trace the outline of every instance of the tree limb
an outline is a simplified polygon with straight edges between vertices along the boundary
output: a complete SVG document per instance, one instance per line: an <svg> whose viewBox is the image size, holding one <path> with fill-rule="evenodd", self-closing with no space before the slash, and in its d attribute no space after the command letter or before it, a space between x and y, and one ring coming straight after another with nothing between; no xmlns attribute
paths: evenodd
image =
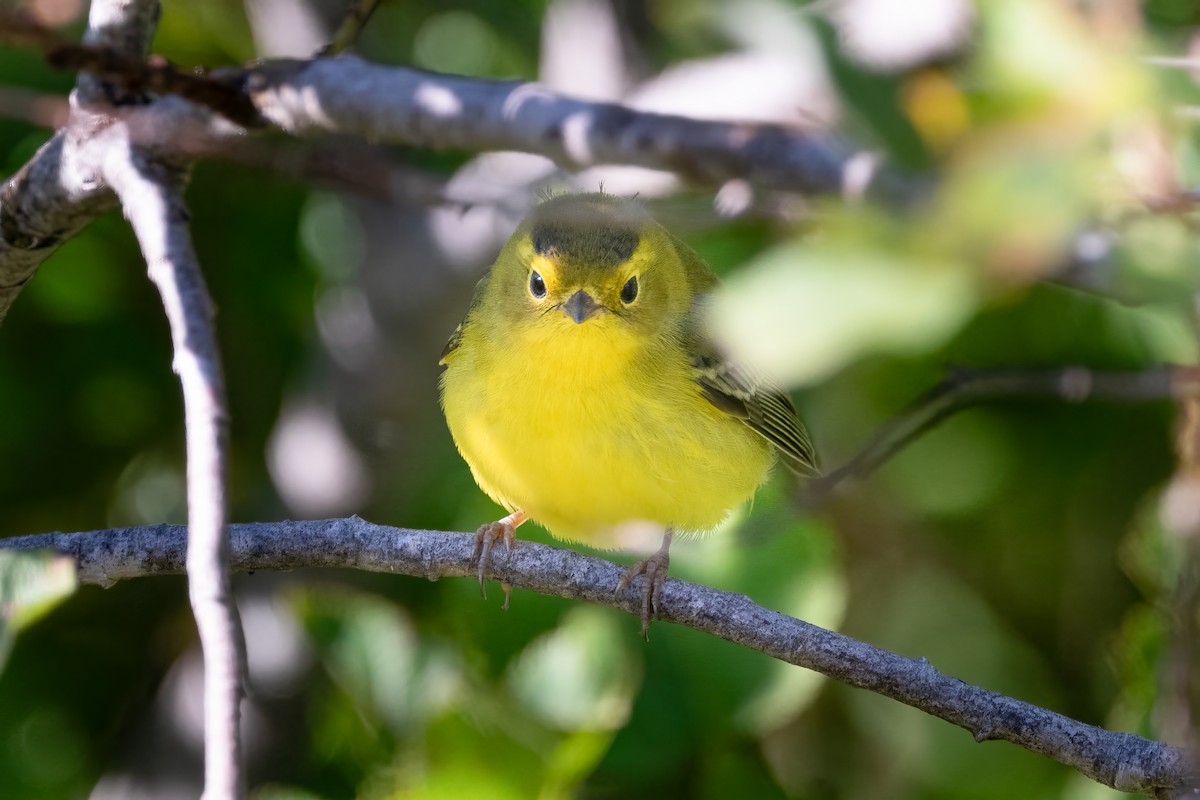
<svg viewBox="0 0 1200 800"><path fill-rule="evenodd" d="M1193 788L1197 781L1195 766L1183 750L1131 734L1106 731L942 674L925 660L904 657L761 607L747 597L669 578L663 589L659 618L707 633L898 701L967 729L979 741L1004 739L1073 767L1091 779L1121 790L1164 796ZM442 577L472 577L473 534L402 529L378 525L353 517L344 519L229 525L233 567L241 571L286 570L307 567L341 567L438 579ZM70 534L49 534L0 539L0 548L49 549L72 556L78 565L80 582L107 586L118 580L182 572L186 531L183 526L161 525ZM636 585L619 596L614 592L625 568L566 549L519 540L509 557L496 557L493 578L537 593L591 602L639 615L641 603Z"/></svg>
<svg viewBox="0 0 1200 800"><path fill-rule="evenodd" d="M766 187L815 194L866 194L901 202L910 201L925 187L882 174L874 166L875 158L845 145L830 134L774 124L717 122L636 110L619 104L590 102L567 97L533 83L479 79L370 63L354 56L272 61L243 68L223 68L200 74L187 72L158 57L147 60L131 59L86 39L83 44L70 43L22 15L0 15L0 39L41 50L51 65L65 69L88 69L135 92L172 93L206 107L243 126L254 126L263 118L291 133L329 132L354 135L372 141L471 151L512 150L541 154L570 169L614 162L670 170L695 183L716 186L732 179L747 179Z"/></svg>
<svg viewBox="0 0 1200 800"><path fill-rule="evenodd" d="M262 121L236 83L217 79L203 72L184 70L161 56L146 57L150 39L143 27L156 25L159 11L158 3L135 3L140 10L135 26L113 21L90 26L81 43L73 42L52 29L43 26L28 14L18 13L0 16L0 41L41 51L48 65L56 69L79 72L91 96L86 99L94 103L103 100L108 92L102 87L105 82L119 83L125 96L121 103L136 101L141 94L174 94L216 111L232 121L248 126L258 124Z"/></svg>
<svg viewBox="0 0 1200 800"><path fill-rule="evenodd" d="M153 280L160 290L174 340L175 366L183 388L187 437L189 522L187 562L190 596L205 659L205 800L233 800L243 795L239 722L245 647L230 588L225 518L226 403L212 320L212 308L192 247L183 197L185 170L160 158L161 150L134 146L134 134L141 128L159 131L196 121L196 108L169 96L155 102L142 93L167 90L188 96L188 86L199 86L202 102L214 82L169 82L179 76L168 65L143 63L161 10L157 0L93 0L82 46L61 42L54 33L32 24L5 26L4 35L32 37L52 63L97 71L79 74L67 124L0 192L0 319L40 264L62 241L119 200L134 229ZM131 71L148 78L140 82L124 80ZM112 75L121 78L115 85L104 80ZM147 124L146 110L158 117Z"/></svg>
<svg viewBox="0 0 1200 800"><path fill-rule="evenodd" d="M472 151L511 150L539 153L570 169L605 163L623 163L671 170L696 183L711 185L742 177L767 186L818 194L841 193L849 180L855 153L829 136L778 125L716 122L635 110L622 105L575 100L531 83L477 79L374 64L352 56L329 59L269 62L244 71L247 95L265 118L286 131L301 134L324 131L353 134L375 141Z"/></svg>
<svg viewBox="0 0 1200 800"><path fill-rule="evenodd" d="M208 157L243 143L246 129L267 120L289 133L334 133L379 142L468 150L516 150L544 155L569 168L616 162L672 170L696 184L712 185L743 178L772 189L818 194L870 195L903 204L921 195L925 186L875 170L873 157L842 144L832 135L778 125L706 121L568 98L531 83L483 80L373 64L351 56L275 62L196 74L144 55L157 15L157 2L125 4L134 9L127 24L99 18L78 45L20 14L0 14L0 40L40 50L54 67L94 71L79 74L70 123L0 190L0 320L44 259L92 219L117 205L87 151L97 129L111 123L114 112L141 115L148 123L140 135L161 150ZM191 126L207 112L215 113L234 124ZM365 171L351 164L351 180L360 181ZM185 132L173 140L159 131ZM316 167L326 169L329 159L320 158Z"/></svg>
<svg viewBox="0 0 1200 800"><path fill-rule="evenodd" d="M187 489L189 516L186 563L190 598L204 655L205 695L205 800L226 800L244 795L241 769L240 706L245 659L242 634L230 586L229 547L225 529L226 495L227 414L223 380L212 317L214 312L192 246L183 194L186 178L185 170L151 158L118 136L125 128L116 126L104 165L104 175L117 196L134 230L147 263L149 274L162 296L174 343L174 367L183 387L187 449Z"/></svg>
<svg viewBox="0 0 1200 800"><path fill-rule="evenodd" d="M97 113L92 106L116 100L114 91L94 76L84 73L79 75L71 98L68 126L58 131L0 190L0 322L4 319L15 298L47 257L96 217L116 207L116 200L98 172L98 154L93 148L95 134L110 123L103 111ZM96 0L89 11L89 22L82 47L110 53L113 57L136 63L144 59L158 19L159 5L152 0L124 2ZM5 14L0 25L0 36L7 40L15 39L43 50L50 37L57 37L22 14Z"/></svg>
<svg viewBox="0 0 1200 800"><path fill-rule="evenodd" d="M187 443L189 530L186 562L190 597L205 661L205 800L243 796L239 723L244 665L244 645L230 586L228 545L225 529L225 464L227 425L223 382L212 323L212 307L192 247L182 195L184 180L182 173L158 162L147 161L131 148L114 149L106 164L105 175L121 201L145 255L150 275L162 295L174 342L174 366L183 387Z"/></svg>
<svg viewBox="0 0 1200 800"><path fill-rule="evenodd" d="M61 245L97 216L116 207L116 201L104 186L77 183L70 152L74 145L66 130L57 133L16 173L0 188L0 322L4 318L22 288L33 276L40 265Z"/></svg>

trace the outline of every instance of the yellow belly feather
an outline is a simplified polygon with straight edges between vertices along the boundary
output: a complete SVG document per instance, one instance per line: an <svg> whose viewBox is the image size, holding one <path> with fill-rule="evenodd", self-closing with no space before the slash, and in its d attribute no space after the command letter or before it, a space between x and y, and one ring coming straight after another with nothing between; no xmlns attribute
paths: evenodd
<svg viewBox="0 0 1200 800"><path fill-rule="evenodd" d="M620 320L595 320L578 326L564 318L520 335L528 341L506 343L503 349L482 335L467 335L443 375L443 401L454 440L484 492L510 510L521 509L557 537L604 548L622 544L614 528L630 522L647 522L684 531L707 530L720 523L732 509L750 497L768 475L774 456L767 443L742 423L719 410L702 397L681 351L660 358L634 357L637 343L620 335Z"/></svg>

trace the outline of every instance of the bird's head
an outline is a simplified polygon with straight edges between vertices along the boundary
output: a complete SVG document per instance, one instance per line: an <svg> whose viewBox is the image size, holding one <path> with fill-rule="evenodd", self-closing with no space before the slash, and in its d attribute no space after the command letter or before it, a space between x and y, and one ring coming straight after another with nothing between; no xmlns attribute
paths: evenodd
<svg viewBox="0 0 1200 800"><path fill-rule="evenodd" d="M511 322L523 326L531 325L551 335L647 338L685 315L693 292L676 241L633 201L603 194L559 195L541 204L512 236L492 269Z"/></svg>

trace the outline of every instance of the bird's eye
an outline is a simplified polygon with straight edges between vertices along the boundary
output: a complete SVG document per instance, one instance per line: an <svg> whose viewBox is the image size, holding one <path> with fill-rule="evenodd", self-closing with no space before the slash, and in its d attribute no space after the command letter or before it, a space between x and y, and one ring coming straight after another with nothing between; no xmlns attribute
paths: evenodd
<svg viewBox="0 0 1200 800"><path fill-rule="evenodd" d="M529 290L534 297L539 299L545 297L547 291L545 283L542 277L537 271L532 271L530 276L529 285Z"/></svg>
<svg viewBox="0 0 1200 800"><path fill-rule="evenodd" d="M639 287L637 277L633 276L625 283L621 291L620 296L623 303L628 304L632 303L637 298Z"/></svg>

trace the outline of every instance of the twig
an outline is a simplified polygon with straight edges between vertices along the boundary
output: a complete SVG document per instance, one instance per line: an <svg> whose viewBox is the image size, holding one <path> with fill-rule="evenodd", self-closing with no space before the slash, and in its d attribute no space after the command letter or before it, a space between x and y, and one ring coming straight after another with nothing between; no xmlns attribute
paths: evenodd
<svg viewBox="0 0 1200 800"><path fill-rule="evenodd" d="M1166 619L1166 636L1156 716L1157 729L1168 740L1185 745L1193 755L1200 752L1200 637L1196 628L1200 612L1200 394L1194 392L1180 397L1177 405L1176 442L1176 469L1160 499L1159 516L1165 548L1173 568L1164 571L1164 607ZM1192 293L1193 335L1200 334L1200 293ZM1200 371L1199 365L1191 370Z"/></svg>
<svg viewBox="0 0 1200 800"><path fill-rule="evenodd" d="M363 28L367 23L379 4L380 0L349 0L348 8L342 22L329 43L316 54L320 58L341 53L354 43Z"/></svg>
<svg viewBox="0 0 1200 800"><path fill-rule="evenodd" d="M1200 366L1162 366L1135 372L1102 372L1083 367L1044 369L958 369L897 416L880 427L865 447L842 466L808 482L802 502L806 505L818 505L846 480L863 480L914 440L957 412L980 403L1000 398L1055 398L1069 402L1099 399L1122 401L1142 401L1200 396Z"/></svg>
<svg viewBox="0 0 1200 800"><path fill-rule="evenodd" d="M65 97L18 88L17 87L0 87L0 115L14 119L18 119L39 127L55 129L65 126L69 119L69 105Z"/></svg>
<svg viewBox="0 0 1200 800"><path fill-rule="evenodd" d="M226 423L224 390L213 330L211 305L193 252L182 197L185 172L151 156L154 151L133 146L130 132L138 127L136 111L122 119L114 108L141 109L152 101L139 92L169 90L214 105L218 102L164 64L143 63L161 9L155 0L93 0L82 46L61 41L56 34L31 23L0 26L5 38L25 37L44 50L50 63L93 71L78 76L68 123L6 187L0 198L0 318L44 258L62 241L119 198L145 256L150 276L160 289L174 341L175 367L183 387L187 433L190 536L187 557L190 594L205 658L205 800L235 800L243 795L239 723L244 647L229 584L228 545L224 531ZM154 106L164 111L158 125L178 125L197 116L194 109L171 95ZM121 84L112 86L103 79L116 75Z"/></svg>
<svg viewBox="0 0 1200 800"><path fill-rule="evenodd" d="M239 723L244 665L244 644L230 586L228 541L225 528L226 500L225 496L227 420L223 381L212 319L213 309L192 247L183 195L186 174L181 170L148 158L128 145L111 147L103 170L131 223L145 257L150 276L162 296L174 343L174 368L183 386L188 464L187 474L189 518L186 562L191 603L203 649L205 673L205 800L226 800L243 796Z"/></svg>
<svg viewBox="0 0 1200 800"><path fill-rule="evenodd" d="M1200 607L1200 399L1193 397L1182 400L1179 404L1177 442L1177 466L1169 485L1161 498L1159 515L1167 542L1167 552L1174 553L1174 568L1167 571L1169 577L1164 588L1167 629L1161 681L1162 688L1156 714L1157 727L1167 739L1185 744L1194 752L1200 751L1197 723L1200 709L1200 660L1200 641L1197 636L1196 622Z"/></svg>
<svg viewBox="0 0 1200 800"><path fill-rule="evenodd" d="M113 43L119 40L110 35L85 37L84 43L72 42L51 29L44 27L26 13L0 15L0 43L21 46L41 51L50 67L87 73L99 80L119 82L127 95L174 94L206 107L241 125L250 126L261 124L261 119L242 91L236 75L220 78L206 73L183 70L160 56L144 57L145 48L118 49ZM112 30L124 30L123 26L112 26Z"/></svg>
<svg viewBox="0 0 1200 800"><path fill-rule="evenodd" d="M967 729L978 740L1006 740L1075 768L1089 778L1124 791L1151 793L1192 787L1196 781L1194 767L1184 751L1130 734L1110 732L946 676L925 660L904 657L767 609L745 597L669 578L662 591L661 619L690 627L899 701ZM305 567L342 567L428 578L472 576L473 534L401 529L375 525L354 517L343 519L230 525L233 567L241 571L288 570ZM80 582L107 585L129 578L177 573L182 569L185 528L162 525L71 534L52 534L0 539L0 547L18 549L48 548L72 556L78 565ZM618 596L614 591L625 568L572 550L519 541L509 557L497 559L493 569L495 579L547 595L582 600L640 615L640 601L634 588Z"/></svg>

